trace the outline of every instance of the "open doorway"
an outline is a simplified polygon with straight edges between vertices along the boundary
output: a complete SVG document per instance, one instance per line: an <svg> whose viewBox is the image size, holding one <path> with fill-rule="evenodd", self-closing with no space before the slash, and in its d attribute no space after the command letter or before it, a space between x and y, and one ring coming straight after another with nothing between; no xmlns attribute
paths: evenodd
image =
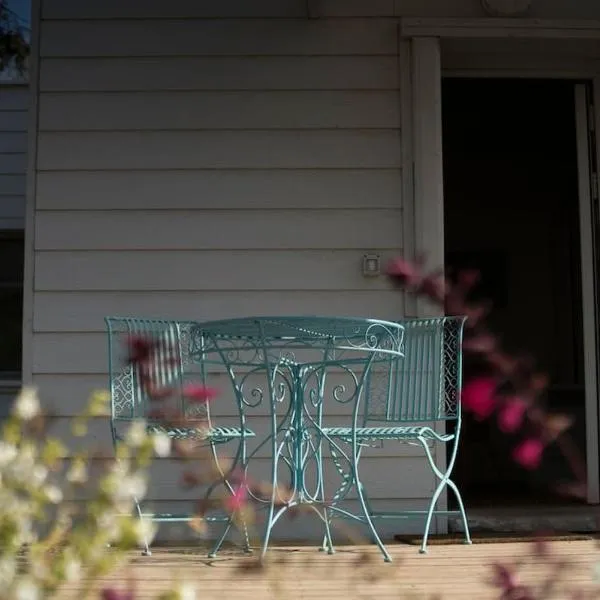
<svg viewBox="0 0 600 600"><path fill-rule="evenodd" d="M451 78L442 80L442 100L444 175L445 258L447 267L480 269L481 276L480 295L494 302L489 324L501 337L506 348L531 354L552 379L546 402L549 409L573 414L576 423L571 433L583 457L586 451L585 406L577 148L574 82L555 80L461 79ZM510 460L510 440L490 422L478 423L466 417L455 477L469 506L514 505L566 502L552 490L570 474L559 453L548 452L541 470L532 473L523 471Z"/></svg>

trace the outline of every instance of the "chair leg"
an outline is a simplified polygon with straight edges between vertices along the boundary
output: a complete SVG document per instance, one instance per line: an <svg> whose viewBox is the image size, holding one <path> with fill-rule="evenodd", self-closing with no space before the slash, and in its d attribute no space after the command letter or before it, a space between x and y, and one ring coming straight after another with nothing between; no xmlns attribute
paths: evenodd
<svg viewBox="0 0 600 600"><path fill-rule="evenodd" d="M335 552L332 539L330 523L331 519L328 511L325 507L323 510L323 520L325 527L325 532L322 545L320 548L321 551L326 551L329 555L333 555Z"/></svg>
<svg viewBox="0 0 600 600"><path fill-rule="evenodd" d="M452 480L448 480L447 485L452 489L454 493L459 506L459 509L463 523L464 530L465 536L465 544L472 544L468 522L464 505L462 498L457 486Z"/></svg>
<svg viewBox="0 0 600 600"><path fill-rule="evenodd" d="M322 449L320 447L317 458L318 462L318 474L320 485L320 495L323 506L323 514L322 518L325 526L325 532L323 542L320 551L326 551L330 555L335 553L332 540L330 524L331 520L330 512L327 508L325 493L325 483L323 469Z"/></svg>
<svg viewBox="0 0 600 600"><path fill-rule="evenodd" d="M429 533L430 528L435 507L441 493L447 482L443 480L438 484L430 502L429 509L428 509L424 533L421 546L419 552L423 554L427 553L427 544Z"/></svg>
<svg viewBox="0 0 600 600"><path fill-rule="evenodd" d="M262 548L260 557L262 561L265 556L267 551L271 533L273 526L273 519L275 506L274 497L270 504L268 511L268 515L266 521L266 525Z"/></svg>
<svg viewBox="0 0 600 600"><path fill-rule="evenodd" d="M153 556L150 550L147 536L144 533L142 556ZM141 523L144 519L140 504L137 497L133 498L136 508L137 515ZM113 444L113 448L116 454L117 444L119 440L114 429L112 430ZM107 544L107 547L111 547L111 544Z"/></svg>
<svg viewBox="0 0 600 600"><path fill-rule="evenodd" d="M357 489L360 503L372 536L383 555L385 562L392 562L392 559L387 550L375 528L368 506L368 504L362 484L358 482Z"/></svg>
<svg viewBox="0 0 600 600"><path fill-rule="evenodd" d="M354 483L354 478L351 459L341 449L336 442L329 439L330 456L337 471L342 480L342 482L330 501L330 505L334 506L340 501L344 499ZM329 555L335 553L332 540L331 529L332 520L335 514L332 510L325 508L325 512L327 520L326 525L326 531L319 551L328 551ZM343 465L348 463L350 471L345 471ZM360 448L358 454L358 460L360 460ZM325 501L324 492L323 490L323 501ZM322 476L323 486L325 480ZM343 459L339 457L342 455Z"/></svg>
<svg viewBox="0 0 600 600"><path fill-rule="evenodd" d="M211 450L214 461L222 481L229 493L233 494L234 490L220 464L216 448L216 444L211 443ZM233 523L233 517L230 517L223 533L208 554L209 558L215 558L230 530ZM244 549L244 553L251 553L249 534L245 519L242 517L241 521ZM230 474L234 470L240 455L245 456L245 448L241 448L230 470ZM209 497L219 482L215 482L210 486L205 494L205 500ZM245 440L240 443L245 445Z"/></svg>
<svg viewBox="0 0 600 600"><path fill-rule="evenodd" d="M208 555L209 558L215 558L232 526L233 521L233 517L230 517L227 522L227 524L222 534L211 550Z"/></svg>
<svg viewBox="0 0 600 600"><path fill-rule="evenodd" d="M144 541L143 539L144 548L142 551L142 556L151 556L152 554L150 550L148 540L144 533ZM136 506L136 508L140 522L144 522L144 518L142 513L140 504L137 498L138 497L134 497L134 501Z"/></svg>
<svg viewBox="0 0 600 600"><path fill-rule="evenodd" d="M456 485L450 478L456 458L458 442L458 438L455 438L453 451L445 473L441 472L436 465L426 440L419 438L419 441L424 448L429 464L435 476L440 480L433 495L428 508L424 534L420 551L420 553L427 553L427 543L433 515L435 511L435 506L443 490L446 486L453 490L456 496L458 503L465 530L465 543L470 544L471 540L469 530L468 523L461 495Z"/></svg>
<svg viewBox="0 0 600 600"><path fill-rule="evenodd" d="M362 483L359 476L359 470L358 466L360 455L360 451L357 452L357 448L353 448L353 463L352 468L354 476L354 481L362 510L374 541L376 543L383 555L385 562L392 562L392 559L378 533L373 522L371 515L371 511L368 499Z"/></svg>
<svg viewBox="0 0 600 600"><path fill-rule="evenodd" d="M269 504L265 525L265 531L260 556L261 562L264 558L267 551L271 533L274 525L273 520L275 512L275 503L278 487L277 482L278 464L280 453L280 447L277 446L277 441L276 434L272 432L271 443L271 449L272 453L271 464L271 500Z"/></svg>

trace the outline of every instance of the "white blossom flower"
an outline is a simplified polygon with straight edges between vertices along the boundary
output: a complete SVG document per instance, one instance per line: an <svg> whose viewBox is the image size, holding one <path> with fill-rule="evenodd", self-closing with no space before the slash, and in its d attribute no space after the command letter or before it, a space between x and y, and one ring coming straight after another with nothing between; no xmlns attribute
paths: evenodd
<svg viewBox="0 0 600 600"><path fill-rule="evenodd" d="M120 459L113 462L110 467L110 471L114 476L119 477L124 477L128 476L130 465L130 461L126 459Z"/></svg>
<svg viewBox="0 0 600 600"><path fill-rule="evenodd" d="M146 439L147 435L146 431L147 427L145 420L141 419L133 422L129 428L126 434L125 438L125 442L130 446L134 448L138 448L143 444Z"/></svg>
<svg viewBox="0 0 600 600"><path fill-rule="evenodd" d="M79 581L82 575L82 563L78 558L71 556L66 557L64 567L64 573L66 581L70 582Z"/></svg>
<svg viewBox="0 0 600 600"><path fill-rule="evenodd" d="M147 482L145 477L139 473L135 473L129 475L120 482L117 493L117 497L131 499L135 498L139 500L143 498L147 491Z"/></svg>
<svg viewBox="0 0 600 600"><path fill-rule="evenodd" d="M37 389L35 386L24 386L18 395L15 402L13 409L14 414L19 418L23 420L31 420L39 414L41 410Z"/></svg>
<svg viewBox="0 0 600 600"><path fill-rule="evenodd" d="M4 466L11 462L16 458L18 453L15 445L0 441L0 467Z"/></svg>
<svg viewBox="0 0 600 600"><path fill-rule="evenodd" d="M138 544L142 545L146 543L150 545L157 532L157 526L154 522L149 519L138 519L134 525L136 538Z"/></svg>
<svg viewBox="0 0 600 600"><path fill-rule="evenodd" d="M18 453L16 463L14 466L24 474L29 474L36 464L36 447L31 443L24 443L21 447Z"/></svg>
<svg viewBox="0 0 600 600"><path fill-rule="evenodd" d="M40 485L45 481L48 474L48 469L44 466L39 464L35 465L30 474L30 479L31 483L35 485L36 487Z"/></svg>
<svg viewBox="0 0 600 600"><path fill-rule="evenodd" d="M38 587L35 582L27 578L19 580L15 587L13 596L14 600L38 600L40 597L40 591Z"/></svg>
<svg viewBox="0 0 600 600"><path fill-rule="evenodd" d="M111 397L109 392L105 390L96 390L93 395L89 407L89 415L95 417L110 416L110 403Z"/></svg>
<svg viewBox="0 0 600 600"><path fill-rule="evenodd" d="M97 515L96 519L97 527L102 530L108 539L112 541L118 538L119 536L122 525L122 520L115 512L109 511L111 512L102 512Z"/></svg>
<svg viewBox="0 0 600 600"><path fill-rule="evenodd" d="M195 587L189 583L181 583L176 587L174 591L178 600L196 600L197 595Z"/></svg>
<svg viewBox="0 0 600 600"><path fill-rule="evenodd" d="M43 559L37 558L31 560L29 572L36 580L42 580L46 578L49 573L48 565Z"/></svg>
<svg viewBox="0 0 600 600"><path fill-rule="evenodd" d="M8 556L0 559L0 589L7 589L12 583L15 577L16 573L16 566L17 568L15 557Z"/></svg>
<svg viewBox="0 0 600 600"><path fill-rule="evenodd" d="M63 498L63 494L60 488L54 485L46 485L43 491L48 501L54 504L59 504Z"/></svg>
<svg viewBox="0 0 600 600"><path fill-rule="evenodd" d="M73 463L67 474L67 480L73 483L84 483L87 481L88 477L87 471L85 465L82 461L77 460L73 462Z"/></svg>
<svg viewBox="0 0 600 600"><path fill-rule="evenodd" d="M153 434L152 438L155 454L159 457L163 458L169 456L171 451L171 438L167 434L160 432Z"/></svg>

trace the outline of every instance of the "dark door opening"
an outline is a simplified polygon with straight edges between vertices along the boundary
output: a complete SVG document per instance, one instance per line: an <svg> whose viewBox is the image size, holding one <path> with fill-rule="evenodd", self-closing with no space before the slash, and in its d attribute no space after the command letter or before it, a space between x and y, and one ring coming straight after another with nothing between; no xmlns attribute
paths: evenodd
<svg viewBox="0 0 600 600"><path fill-rule="evenodd" d="M444 79L442 88L445 236L445 258L447 268L479 268L482 277L478 293L494 303L488 324L500 335L506 349L532 354L552 381L545 401L548 409L572 414L576 420L572 433L582 456L585 456L585 410L577 159L574 82L551 80L461 79ZM556 486L570 479L569 469L559 453L550 449L541 468L533 473L517 467L509 454L516 440L500 433L493 419L480 424L466 416L455 477L469 506L565 502L555 491Z"/></svg>

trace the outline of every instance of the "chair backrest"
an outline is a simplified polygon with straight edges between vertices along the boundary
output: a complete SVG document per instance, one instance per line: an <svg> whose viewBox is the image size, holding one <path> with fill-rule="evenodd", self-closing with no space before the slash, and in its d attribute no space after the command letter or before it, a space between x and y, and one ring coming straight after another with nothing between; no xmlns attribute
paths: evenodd
<svg viewBox="0 0 600 600"><path fill-rule="evenodd" d="M189 418L210 419L208 404L187 404L183 395L184 385L191 375L204 382L205 378L201 364L193 360L193 342L191 332L194 322L138 318L132 317L105 317L108 339L109 382L111 397L111 420L130 420L136 418L148 418L149 410L158 406L151 406L142 381L142 373L138 364L129 364L126 359L131 342L135 339L144 339L151 342L153 350L146 364L147 377L154 388L169 387L174 392L169 400L169 407L174 408Z"/></svg>
<svg viewBox="0 0 600 600"><path fill-rule="evenodd" d="M408 319L398 321L405 326L403 345L404 359L391 360L386 363L374 365L369 375L364 402L363 420L382 422L427 422L443 420L455 420L460 418L460 395L462 383L462 341L465 317L438 317L436 318Z"/></svg>

